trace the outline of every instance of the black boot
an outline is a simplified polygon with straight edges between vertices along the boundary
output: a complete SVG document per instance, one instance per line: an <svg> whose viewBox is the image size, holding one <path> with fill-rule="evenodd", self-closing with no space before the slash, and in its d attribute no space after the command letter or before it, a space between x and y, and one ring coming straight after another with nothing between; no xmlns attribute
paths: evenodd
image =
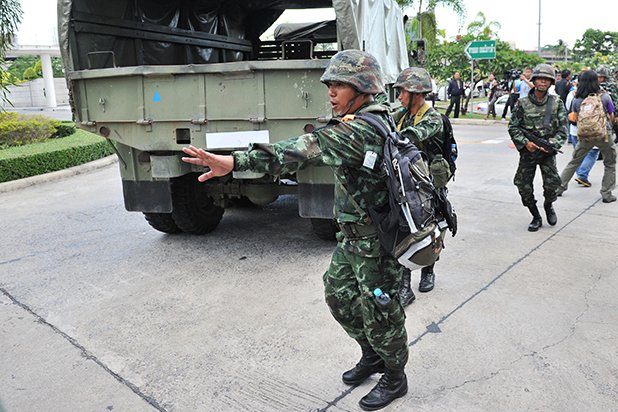
<svg viewBox="0 0 618 412"><path fill-rule="evenodd" d="M542 227L542 219L540 215L539 211L536 205L533 205L528 207L533 217L533 219L529 225L528 227L528 231L533 232L538 231L539 228Z"/></svg>
<svg viewBox="0 0 618 412"><path fill-rule="evenodd" d="M405 307L412 303L416 298L411 288L411 273L409 269L404 269L402 275L400 287L398 292L401 305Z"/></svg>
<svg viewBox="0 0 618 412"><path fill-rule="evenodd" d="M359 385L373 374L376 373L383 373L385 368L384 362L376 352L371 347L368 342L360 343L362 351L362 357L355 367L343 373L342 379L345 384L352 385Z"/></svg>
<svg viewBox="0 0 618 412"><path fill-rule="evenodd" d="M429 266L421 268L421 279L419 285L419 291L424 293L433 290L434 286L435 277L435 273L433 271L434 265Z"/></svg>
<svg viewBox="0 0 618 412"><path fill-rule="evenodd" d="M387 368L377 384L370 392L359 401L359 404L362 409L368 411L372 411L380 409L388 405L394 400L403 396L407 393L408 388L406 376L403 369L397 370Z"/></svg>
<svg viewBox="0 0 618 412"><path fill-rule="evenodd" d="M546 213L547 221L551 226L553 226L557 224L557 216L554 210L551 202L545 202L544 204L544 208Z"/></svg>

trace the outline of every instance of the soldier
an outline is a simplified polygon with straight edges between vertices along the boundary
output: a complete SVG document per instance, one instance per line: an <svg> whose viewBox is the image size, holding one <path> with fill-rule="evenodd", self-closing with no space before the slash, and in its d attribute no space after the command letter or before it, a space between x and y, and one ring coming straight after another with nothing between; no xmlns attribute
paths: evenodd
<svg viewBox="0 0 618 412"><path fill-rule="evenodd" d="M543 180L544 196L544 207L548 223L553 226L557 223L557 216L553 208L553 203L557 198L556 192L561 183L556 164L555 153L533 142L533 134L537 133L557 149L563 145L567 137L567 125L566 111L564 105L557 97L548 94L548 89L555 81L555 72L551 65L540 64L535 67L531 78L534 86L527 97L519 100L509 123L508 130L512 140L520 154L519 165L513 182L517 187L524 206L528 207L533 217L527 229L532 232L537 231L542 225L542 219L536 204L533 183L537 164L540 168Z"/></svg>
<svg viewBox="0 0 618 412"><path fill-rule="evenodd" d="M602 90L608 92L614 104L614 121L611 125L618 141L618 124L615 122L618 121L618 87L616 83L611 75L610 69L604 66L600 66L597 71L597 73L599 80L599 85Z"/></svg>
<svg viewBox="0 0 618 412"><path fill-rule="evenodd" d="M407 335L405 327L405 313L397 296L401 271L401 265L381 247L377 235L377 230L367 213L368 205L385 205L388 201L386 182L381 174L384 140L376 130L366 122L354 118L354 113L369 112L379 116L388 127L388 106L376 102L373 97L383 90L380 66L376 59L368 53L357 50L345 50L334 55L320 80L328 86L328 96L336 119L325 127L306 134L273 144L251 144L247 151L235 152L230 156L216 155L191 146L182 150L191 157L182 158L185 162L211 168L197 179L203 181L235 171L251 170L276 175L293 172L307 165L330 165L335 171L335 216L341 230L337 235L338 242L329 267L323 277L326 301L333 316L361 348L362 357L355 367L342 374L344 384L359 385L376 372L384 372L378 383L359 403L364 410L378 410L407 393L407 379L403 369L408 359ZM389 295L390 303L385 305L374 298L378 288Z"/></svg>
<svg viewBox="0 0 618 412"><path fill-rule="evenodd" d="M398 98L402 104L402 108L396 111L394 115L398 130L421 150L427 154L434 183L437 188L445 187L451 176L451 172L448 163L445 159L441 149L443 141L443 127L441 115L425 101L426 95L432 91L431 78L428 72L424 68L412 67L402 71L393 87L399 91ZM411 279L410 270L404 269L399 293L402 305L406 306L416 299L410 285ZM435 280L434 265L421 268L421 278L419 286L419 292L428 292L433 289Z"/></svg>

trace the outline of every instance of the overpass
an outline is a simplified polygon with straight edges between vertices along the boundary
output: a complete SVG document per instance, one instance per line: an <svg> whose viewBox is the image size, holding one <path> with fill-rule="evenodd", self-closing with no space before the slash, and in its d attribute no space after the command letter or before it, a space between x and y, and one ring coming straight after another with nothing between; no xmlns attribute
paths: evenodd
<svg viewBox="0 0 618 412"><path fill-rule="evenodd" d="M22 21L18 28L17 36L13 46L5 55L8 59L26 55L36 55L41 57L46 107L57 107L56 97L51 60L52 56L60 56L60 52L58 43L56 0L21 0L21 4L23 12Z"/></svg>

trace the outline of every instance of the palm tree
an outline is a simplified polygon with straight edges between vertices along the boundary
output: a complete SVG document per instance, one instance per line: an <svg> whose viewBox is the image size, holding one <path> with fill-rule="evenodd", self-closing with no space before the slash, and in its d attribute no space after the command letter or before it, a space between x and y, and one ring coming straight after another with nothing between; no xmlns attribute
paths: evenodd
<svg viewBox="0 0 618 412"><path fill-rule="evenodd" d="M475 20L468 25L467 28L468 33L478 38L485 39L489 39L493 37L497 37L497 33L501 26L499 22L493 21L487 22L486 17L483 12L479 12L476 17Z"/></svg>
<svg viewBox="0 0 618 412"><path fill-rule="evenodd" d="M22 11L19 0L2 0L0 3L0 56L4 56L4 54L12 44L15 35L22 16Z"/></svg>
<svg viewBox="0 0 618 412"><path fill-rule="evenodd" d="M430 49L436 44L437 32L437 27L435 15L435 11L436 7L441 6L447 7L458 13L462 19L465 15L465 8L463 0L425 0L396 0L401 8L412 7L417 9L417 14L412 23L416 39L426 39L426 49Z"/></svg>
<svg viewBox="0 0 618 412"><path fill-rule="evenodd" d="M22 11L19 0L0 0L0 102L4 104L0 106L3 110L5 102L12 105L7 96L7 87L9 82L5 81L7 77L3 68L4 64L4 57L6 52L12 44L19 24L21 21Z"/></svg>

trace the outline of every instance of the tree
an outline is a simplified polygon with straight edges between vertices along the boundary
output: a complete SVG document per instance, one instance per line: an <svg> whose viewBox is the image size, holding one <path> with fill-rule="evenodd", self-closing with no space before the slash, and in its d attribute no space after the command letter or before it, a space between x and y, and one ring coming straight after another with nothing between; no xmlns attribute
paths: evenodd
<svg viewBox="0 0 618 412"><path fill-rule="evenodd" d="M592 58L598 53L605 56L618 52L618 32L595 30L597 29L587 29L582 38L576 41L573 50L574 60L579 61L588 58Z"/></svg>
<svg viewBox="0 0 618 412"><path fill-rule="evenodd" d="M5 63L4 59L6 52L12 44L19 24L21 21L22 11L19 0L1 0L0 3L0 91L1 89L0 100L2 103L6 102L10 104L10 102L7 97L7 90L8 84L7 80L12 77L5 75L3 67ZM5 107L3 103L1 107Z"/></svg>
<svg viewBox="0 0 618 412"><path fill-rule="evenodd" d="M437 27L435 13L436 7L441 6L447 7L459 14L462 19L465 15L465 8L463 0L425 0L396 0L402 9L409 7L417 10L416 16L412 17L410 22L411 28L411 38L406 39L408 43L409 52L413 52L409 48L418 45L417 40L423 40L423 47L424 51L428 51L434 48L437 43L437 34L439 31Z"/></svg>
<svg viewBox="0 0 618 412"><path fill-rule="evenodd" d="M427 67L432 76L440 80L450 79L455 71L462 72L462 78L469 78L469 75L465 75L463 73L470 73L470 62L465 56L464 50L468 42L480 39L470 34L459 37L456 41L441 43L441 47L431 50L429 54ZM544 60L535 54L528 54L519 50L513 50L508 43L498 40L496 42L496 59L490 60L481 60L475 61L475 70L474 72L475 82L486 77L491 71L499 78L506 77L507 72L513 69L522 69L526 67L533 67L537 64L542 63Z"/></svg>
<svg viewBox="0 0 618 412"><path fill-rule="evenodd" d="M483 12L479 12L476 17L474 21L470 23L467 27L468 34L475 36L478 40L487 40L492 38L497 37L497 33L501 26L499 22L493 21L487 22L486 17Z"/></svg>

